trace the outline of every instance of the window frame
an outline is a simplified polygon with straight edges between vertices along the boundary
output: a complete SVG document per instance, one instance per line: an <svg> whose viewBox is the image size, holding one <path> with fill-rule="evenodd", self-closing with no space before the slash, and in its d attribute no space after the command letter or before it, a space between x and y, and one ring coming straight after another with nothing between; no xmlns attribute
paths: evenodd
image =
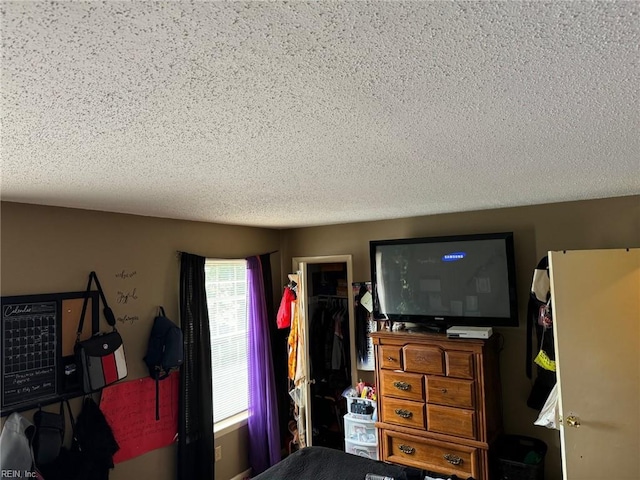
<svg viewBox="0 0 640 480"><path fill-rule="evenodd" d="M248 419L249 383L247 378L246 392L247 404L247 408L217 421L214 420L214 438L222 436L230 432L240 428L248 423ZM247 261L244 259L227 259L207 258L205 262L205 288L207 292L207 299L209 299L209 292L207 288L207 269L215 265L233 264L242 265L244 269L244 279L246 288L248 288L247 275ZM245 290L245 319L247 323L246 337L246 347L248 352L249 335L248 337L248 290ZM212 314L209 315L210 337L211 342L213 339L213 327L214 329ZM212 357L211 361L212 365L212 382L215 374L213 354L214 354L212 341ZM215 392L212 400L215 413L216 397ZM247 370L247 376L248 374L249 359L247 354L246 358ZM208 301L207 309L210 313L210 306Z"/></svg>

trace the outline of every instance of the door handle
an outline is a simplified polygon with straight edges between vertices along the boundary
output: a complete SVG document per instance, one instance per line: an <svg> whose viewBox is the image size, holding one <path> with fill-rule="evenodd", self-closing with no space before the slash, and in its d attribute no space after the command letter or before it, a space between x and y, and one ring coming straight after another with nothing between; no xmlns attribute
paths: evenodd
<svg viewBox="0 0 640 480"><path fill-rule="evenodd" d="M581 424L579 417L578 417L574 415L570 415L566 417L566 426L575 428L579 428Z"/></svg>

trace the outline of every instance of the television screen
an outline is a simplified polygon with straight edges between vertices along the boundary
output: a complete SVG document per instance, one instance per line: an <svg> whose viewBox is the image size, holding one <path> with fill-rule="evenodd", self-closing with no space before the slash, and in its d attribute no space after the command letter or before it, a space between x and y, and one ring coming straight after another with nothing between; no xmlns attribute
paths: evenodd
<svg viewBox="0 0 640 480"><path fill-rule="evenodd" d="M376 241L370 241L371 264L374 301L374 315L378 318L416 323L429 323L443 328L454 325L497 326L518 326L515 277L513 237L512 233L489 234Z"/></svg>

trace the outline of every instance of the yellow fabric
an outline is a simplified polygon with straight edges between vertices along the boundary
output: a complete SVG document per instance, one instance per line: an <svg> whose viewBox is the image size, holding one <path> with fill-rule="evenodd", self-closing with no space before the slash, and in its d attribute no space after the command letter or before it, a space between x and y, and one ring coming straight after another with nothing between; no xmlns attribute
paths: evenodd
<svg viewBox="0 0 640 480"><path fill-rule="evenodd" d="M540 351L534 360L535 363L541 367L547 370L555 372L556 370L556 362L549 357L542 349Z"/></svg>
<svg viewBox="0 0 640 480"><path fill-rule="evenodd" d="M293 311L292 322L288 339L289 352L288 355L288 376L290 380L294 380L296 374L298 341L299 311L297 300L292 302Z"/></svg>

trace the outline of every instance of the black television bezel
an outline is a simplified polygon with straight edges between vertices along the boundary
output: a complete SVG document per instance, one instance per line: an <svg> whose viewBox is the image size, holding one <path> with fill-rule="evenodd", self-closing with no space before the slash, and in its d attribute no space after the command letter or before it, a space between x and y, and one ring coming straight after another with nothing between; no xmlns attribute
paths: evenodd
<svg viewBox="0 0 640 480"><path fill-rule="evenodd" d="M442 331L451 326L506 327L519 327L515 261L514 237L513 232L500 232L496 233L474 234L379 240L370 240L370 268L374 309L372 313L375 320L389 320L393 322L405 322L427 327L437 331ZM507 268L509 292L509 317L467 316L450 316L391 314L382 314L379 310L379 301L377 295L376 267L375 256L377 247L387 245L440 243L474 241L479 240L504 240L507 259Z"/></svg>

